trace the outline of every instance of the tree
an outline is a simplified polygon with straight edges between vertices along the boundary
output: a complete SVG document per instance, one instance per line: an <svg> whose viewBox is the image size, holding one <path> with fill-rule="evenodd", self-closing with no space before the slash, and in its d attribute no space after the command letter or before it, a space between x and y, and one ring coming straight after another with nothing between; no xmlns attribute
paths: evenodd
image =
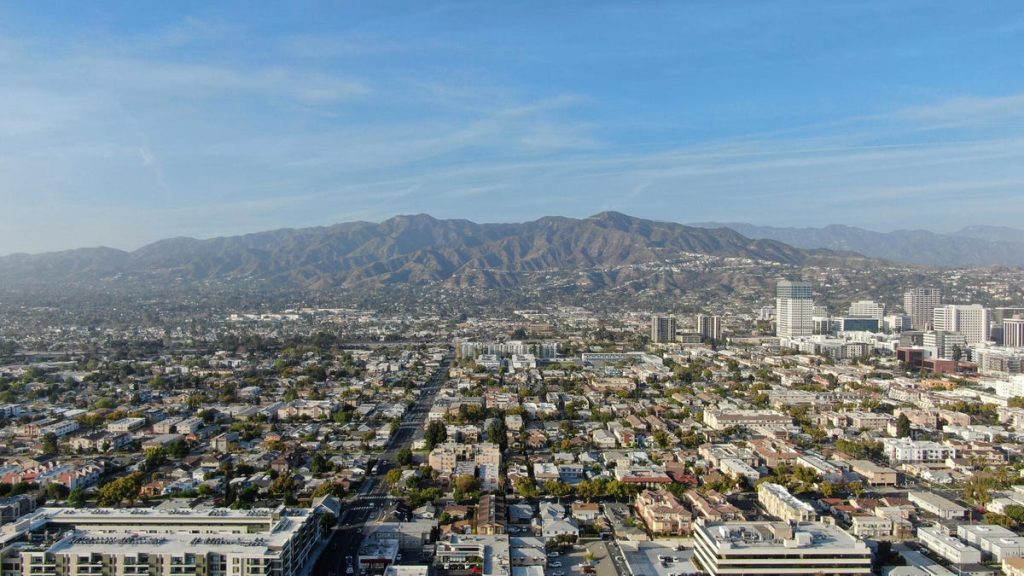
<svg viewBox="0 0 1024 576"><path fill-rule="evenodd" d="M70 490L64 485L56 482L52 482L47 485L46 489L47 495L47 501L53 501L62 500L68 497Z"/></svg>
<svg viewBox="0 0 1024 576"><path fill-rule="evenodd" d="M81 488L76 488L71 490L67 497L67 505L71 507L76 508L83 506L86 501L86 496L84 490Z"/></svg>
<svg viewBox="0 0 1024 576"><path fill-rule="evenodd" d="M271 495L281 498L287 498L292 496L297 487L297 483L290 473L283 473L272 482L268 489Z"/></svg>
<svg viewBox="0 0 1024 576"><path fill-rule="evenodd" d="M47 432L42 438L42 454L51 455L58 453L58 437L52 432Z"/></svg>
<svg viewBox="0 0 1024 576"><path fill-rule="evenodd" d="M413 460L413 456L411 450L408 448L402 448L396 455L396 460L398 464L402 466L406 466L411 464Z"/></svg>
<svg viewBox="0 0 1024 576"><path fill-rule="evenodd" d="M167 452L173 457L180 460L189 454L190 449L188 444L184 439L180 438L168 446Z"/></svg>
<svg viewBox="0 0 1024 576"><path fill-rule="evenodd" d="M494 418L491 422L487 429L487 434L488 440L492 443L497 444L502 451L507 450L507 428L503 418Z"/></svg>
<svg viewBox="0 0 1024 576"><path fill-rule="evenodd" d="M602 494L602 486L595 482L589 480L585 480L577 485L576 488L577 495L582 499L588 502L600 497Z"/></svg>
<svg viewBox="0 0 1024 576"><path fill-rule="evenodd" d="M666 431L659 429L654 432L653 437L659 448L663 449L668 447L670 442L668 434Z"/></svg>
<svg viewBox="0 0 1024 576"><path fill-rule="evenodd" d="M438 420L430 422L428 425L425 432L424 438L428 450L432 450L435 446L444 442L447 440L447 428L444 423Z"/></svg>
<svg viewBox="0 0 1024 576"><path fill-rule="evenodd" d="M123 502L132 503L138 499L141 488L142 473L138 472L114 480L99 488L98 501L101 506L119 506Z"/></svg>
<svg viewBox="0 0 1024 576"><path fill-rule="evenodd" d="M539 494L538 490L534 482L530 478L520 476L514 482L514 488L519 495L525 498L536 498Z"/></svg>
<svg viewBox="0 0 1024 576"><path fill-rule="evenodd" d="M544 488L547 493L557 498L561 498L567 496L571 493L572 489L569 485L559 480L552 479L546 481L544 484Z"/></svg>
<svg viewBox="0 0 1024 576"><path fill-rule="evenodd" d="M838 487L833 482L827 481L820 482L819 489L824 497L829 498L835 496L838 491Z"/></svg>
<svg viewBox="0 0 1024 576"><path fill-rule="evenodd" d="M167 461L166 451L163 447L155 447L147 449L143 466L145 471L153 471Z"/></svg>
<svg viewBox="0 0 1024 576"><path fill-rule="evenodd" d="M340 498L344 496L346 491L342 484L335 482L326 482L317 487L313 494L314 499L328 495L332 495Z"/></svg>
<svg viewBox="0 0 1024 576"><path fill-rule="evenodd" d="M316 452L311 460L310 469L311 472L318 475L331 470L332 466L330 462L322 452Z"/></svg>
<svg viewBox="0 0 1024 576"><path fill-rule="evenodd" d="M861 496L864 490L864 486L862 482L858 481L853 481L847 484L847 489L857 497Z"/></svg>
<svg viewBox="0 0 1024 576"><path fill-rule="evenodd" d="M481 486L480 482L475 476L469 475L465 475L457 477L454 483L453 498L458 502L475 501L479 499Z"/></svg>
<svg viewBox="0 0 1024 576"><path fill-rule="evenodd" d="M909 419L906 415L901 413L897 420L897 436L901 438L905 438L911 436L911 424Z"/></svg>

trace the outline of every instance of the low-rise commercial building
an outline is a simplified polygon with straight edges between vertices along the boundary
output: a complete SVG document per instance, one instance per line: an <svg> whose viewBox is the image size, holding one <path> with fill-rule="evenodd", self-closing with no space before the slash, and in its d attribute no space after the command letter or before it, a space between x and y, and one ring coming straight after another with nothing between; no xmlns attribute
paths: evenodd
<svg viewBox="0 0 1024 576"><path fill-rule="evenodd" d="M740 575L758 574L766 576L867 575L871 573L871 551L864 543L837 527L820 523L748 522L708 523L698 521L694 530L695 552L694 562L709 576Z"/></svg>
<svg viewBox="0 0 1024 576"><path fill-rule="evenodd" d="M967 509L949 500L931 492L915 491L909 493L908 499L920 509L925 512L946 520L964 519L968 511Z"/></svg>

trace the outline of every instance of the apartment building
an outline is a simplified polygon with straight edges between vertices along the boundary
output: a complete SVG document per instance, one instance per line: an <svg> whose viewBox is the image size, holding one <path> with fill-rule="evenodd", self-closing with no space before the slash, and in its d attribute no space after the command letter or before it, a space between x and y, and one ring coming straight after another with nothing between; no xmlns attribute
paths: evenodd
<svg viewBox="0 0 1024 576"><path fill-rule="evenodd" d="M811 505L795 497L783 486L774 483L764 482L757 487L758 501L770 515L787 522L809 522L817 520L817 515Z"/></svg>
<svg viewBox="0 0 1024 576"><path fill-rule="evenodd" d="M673 535L685 535L690 534L692 515L672 493L662 490L644 490L637 497L635 502L638 515L644 521L651 533Z"/></svg>

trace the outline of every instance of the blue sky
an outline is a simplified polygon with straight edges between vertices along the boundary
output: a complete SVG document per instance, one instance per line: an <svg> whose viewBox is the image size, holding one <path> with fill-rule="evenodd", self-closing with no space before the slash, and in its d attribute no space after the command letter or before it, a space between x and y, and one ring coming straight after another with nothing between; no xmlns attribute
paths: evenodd
<svg viewBox="0 0 1024 576"><path fill-rule="evenodd" d="M0 254L99 245L130 249L161 238L182 235L204 237L420 213L486 222L531 220L546 215L586 216L606 210L677 222L740 221L782 226L855 225L878 230L919 227L948 232L967 224L1022 225L1024 204L1024 5L1016 1L715 2L703 2L217 2L1 2L0 11Z"/></svg>

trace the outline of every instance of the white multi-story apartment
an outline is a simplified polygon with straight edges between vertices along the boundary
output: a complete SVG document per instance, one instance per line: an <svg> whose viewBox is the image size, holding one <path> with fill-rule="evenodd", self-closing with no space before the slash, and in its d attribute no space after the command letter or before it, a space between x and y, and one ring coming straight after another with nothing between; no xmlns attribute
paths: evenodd
<svg viewBox="0 0 1024 576"><path fill-rule="evenodd" d="M980 305L948 305L935 308L933 312L933 326L936 331L956 332L962 334L968 344L979 344L990 340L990 310Z"/></svg>
<svg viewBox="0 0 1024 576"><path fill-rule="evenodd" d="M211 576L295 576L308 572L316 558L317 545L323 535L318 509L289 509L282 506L275 510L263 509L247 510L214 509L205 511L146 509L80 509L44 508L18 522L5 531L0 559L5 575L87 576L103 573L143 576L165 576L191 574L205 574Z"/></svg>
<svg viewBox="0 0 1024 576"><path fill-rule="evenodd" d="M775 430L795 429L791 416L772 410L721 410L709 409L704 411L703 416L704 423L714 430L723 430L735 426L757 431L765 432Z"/></svg>
<svg viewBox="0 0 1024 576"><path fill-rule="evenodd" d="M885 454L892 463L944 462L948 458L956 458L956 448L932 441L917 441L906 438L886 438L882 440Z"/></svg>
<svg viewBox="0 0 1024 576"><path fill-rule="evenodd" d="M694 562L709 576L756 574L766 576L840 576L867 575L871 573L871 552L867 545L836 526L819 523L749 522L708 523L698 519L694 532L695 551Z"/></svg>
<svg viewBox="0 0 1024 576"><path fill-rule="evenodd" d="M966 524L957 526L957 536L969 544L981 549L983 553L991 556L996 560L1001 561L1006 558L1024 556L1024 538L1012 531L1002 526L990 524Z"/></svg>
<svg viewBox="0 0 1024 576"><path fill-rule="evenodd" d="M938 555L952 563L957 565L982 563L982 551L965 543L955 537L946 534L936 527L918 527L917 535L922 544Z"/></svg>
<svg viewBox="0 0 1024 576"><path fill-rule="evenodd" d="M789 338L803 336L809 336L813 334L813 313L814 309L812 286L809 282L781 280L777 286L776 311L776 332L778 336Z"/></svg>
<svg viewBox="0 0 1024 576"><path fill-rule="evenodd" d="M795 497L783 486L765 481L759 485L757 489L758 499L760 503L769 514L787 522L808 522L817 520L817 515L811 505Z"/></svg>
<svg viewBox="0 0 1024 576"><path fill-rule="evenodd" d="M912 327L916 330L927 330L933 320L933 310L942 305L942 289L930 288L914 288L904 292L904 311L911 317Z"/></svg>

